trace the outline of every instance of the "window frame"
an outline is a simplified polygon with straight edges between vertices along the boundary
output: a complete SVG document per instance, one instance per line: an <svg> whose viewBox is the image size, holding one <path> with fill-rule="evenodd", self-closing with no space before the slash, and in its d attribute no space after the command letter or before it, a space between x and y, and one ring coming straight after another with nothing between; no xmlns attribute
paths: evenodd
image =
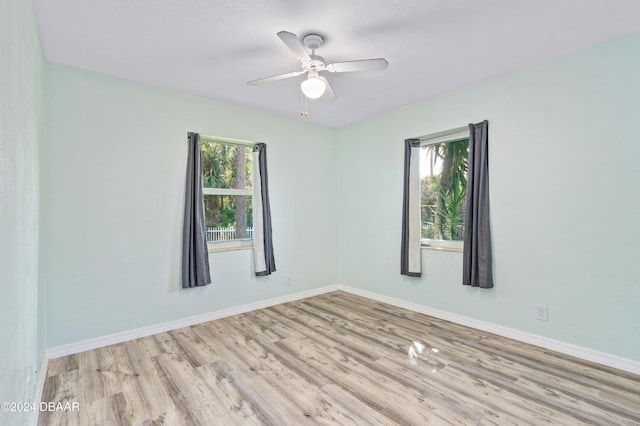
<svg viewBox="0 0 640 426"><path fill-rule="evenodd" d="M419 146L422 148L431 145L457 141L470 138L470 131L468 126L457 128L434 133L417 138L420 141ZM428 238L421 238L420 242L422 249L430 249L446 251L463 252L464 240L443 240ZM420 233L422 233L422 216L420 211ZM421 182L419 184L421 188Z"/></svg>
<svg viewBox="0 0 640 426"><path fill-rule="evenodd" d="M209 252L227 251L235 250L253 249L254 245L253 237L252 238L238 239L230 241L207 241L207 247ZM201 141L206 142L210 142L228 145L235 145L251 149L249 155L252 161L253 148L256 146L256 142L244 140L228 138L218 136L206 135L200 134ZM204 202L204 197L208 195L236 196L245 195L253 197L254 195L253 187L249 189L221 188L203 187L203 204Z"/></svg>

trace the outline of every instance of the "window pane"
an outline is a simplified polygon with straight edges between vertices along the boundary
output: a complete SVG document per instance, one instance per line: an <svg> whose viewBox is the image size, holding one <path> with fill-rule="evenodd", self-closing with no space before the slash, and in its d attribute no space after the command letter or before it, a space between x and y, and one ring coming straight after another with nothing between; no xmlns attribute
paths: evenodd
<svg viewBox="0 0 640 426"><path fill-rule="evenodd" d="M421 147L420 169L421 173L421 212L422 238L461 241L464 236L464 228L467 181L469 139L434 144Z"/></svg>
<svg viewBox="0 0 640 426"><path fill-rule="evenodd" d="M243 195L239 196L225 195L204 195L205 230L207 238L207 242L226 241L249 239L253 238L252 209L252 197Z"/></svg>
<svg viewBox="0 0 640 426"><path fill-rule="evenodd" d="M252 189L252 171L251 156L252 148L247 146L228 144L216 142L208 140L201 140L201 160L203 176L203 187L208 188L241 189Z"/></svg>

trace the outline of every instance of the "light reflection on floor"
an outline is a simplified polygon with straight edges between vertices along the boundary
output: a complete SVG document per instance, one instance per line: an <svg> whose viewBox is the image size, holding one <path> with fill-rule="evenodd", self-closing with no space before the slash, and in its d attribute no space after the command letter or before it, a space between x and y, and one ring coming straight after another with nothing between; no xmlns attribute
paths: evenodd
<svg viewBox="0 0 640 426"><path fill-rule="evenodd" d="M432 373L436 373L440 369L442 365L437 359L437 355L440 351L436 348L429 348L425 345L417 341L413 341L408 350L408 357L409 361L413 366L418 365L418 361L422 358L423 360L427 361L427 365L433 367L431 371ZM432 358L434 359L427 359Z"/></svg>

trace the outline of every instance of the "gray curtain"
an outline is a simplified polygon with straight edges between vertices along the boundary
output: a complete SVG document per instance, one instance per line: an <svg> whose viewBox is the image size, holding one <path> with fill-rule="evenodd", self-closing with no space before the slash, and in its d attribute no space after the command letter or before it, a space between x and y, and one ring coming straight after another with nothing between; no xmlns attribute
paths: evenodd
<svg viewBox="0 0 640 426"><path fill-rule="evenodd" d="M266 145L263 143L259 143L254 146L253 153L253 226L255 274L259 276L269 275L276 270L273 247L270 205L268 186L267 159Z"/></svg>
<svg viewBox="0 0 640 426"><path fill-rule="evenodd" d="M421 237L420 220L420 178L419 163L420 139L405 139L404 163L403 207L402 212L401 259L401 274L416 277L421 277L421 252L420 241Z"/></svg>
<svg viewBox="0 0 640 426"><path fill-rule="evenodd" d="M201 165L200 136L196 133L188 133L188 154L183 233L182 272L182 288L188 288L207 285L211 283L207 244L206 239L203 206L202 174Z"/></svg>
<svg viewBox="0 0 640 426"><path fill-rule="evenodd" d="M489 212L489 169L488 146L488 120L477 124L470 124L469 158L465 226L463 261L463 284L475 287L486 288L493 288L492 265L492 254Z"/></svg>

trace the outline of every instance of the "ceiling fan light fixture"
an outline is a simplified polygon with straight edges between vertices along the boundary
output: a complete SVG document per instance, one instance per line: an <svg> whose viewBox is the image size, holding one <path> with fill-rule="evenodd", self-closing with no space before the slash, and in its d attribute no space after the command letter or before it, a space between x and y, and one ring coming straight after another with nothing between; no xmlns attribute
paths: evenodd
<svg viewBox="0 0 640 426"><path fill-rule="evenodd" d="M327 85L323 80L319 79L317 75L309 75L309 77L301 83L301 89L305 96L310 99L317 99L323 95L326 89Z"/></svg>

